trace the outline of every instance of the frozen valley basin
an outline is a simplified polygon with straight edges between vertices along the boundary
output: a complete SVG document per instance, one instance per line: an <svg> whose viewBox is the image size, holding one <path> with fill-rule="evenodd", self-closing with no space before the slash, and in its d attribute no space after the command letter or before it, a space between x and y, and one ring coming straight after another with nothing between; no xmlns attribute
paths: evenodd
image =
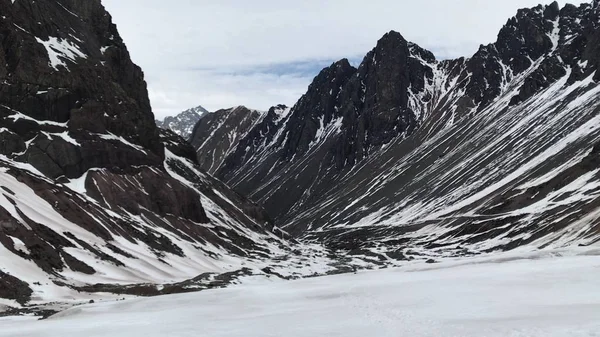
<svg viewBox="0 0 600 337"><path fill-rule="evenodd" d="M576 252L514 253L448 261L433 265L415 264L400 268L307 279L289 282L266 282L263 278L246 279L244 285L195 293L92 304L73 308L41 321L31 317L15 317L0 319L0 336L145 336L209 336L213 337L286 336L342 336L347 337L381 336L544 336L600 336L600 259L594 250Z"/></svg>

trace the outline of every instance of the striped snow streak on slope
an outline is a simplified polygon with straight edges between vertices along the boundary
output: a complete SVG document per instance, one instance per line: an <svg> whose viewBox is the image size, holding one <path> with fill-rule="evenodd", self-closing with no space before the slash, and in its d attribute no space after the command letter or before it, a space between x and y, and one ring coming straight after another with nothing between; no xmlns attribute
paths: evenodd
<svg viewBox="0 0 600 337"><path fill-rule="evenodd" d="M465 120L432 138L399 160L385 161L384 153L363 166L365 171L378 164L387 168L370 184L352 184L353 190L347 190L348 195L362 195L359 199L350 200L333 194L330 199L343 200L352 206L327 213L332 219L325 227L342 229L372 227L389 228L419 225L422 229L409 236L414 238L415 244L431 242L441 245L463 244L473 238L471 248L475 250L489 250L525 240L536 246L558 246L596 241L600 206L593 206L598 202L600 178L597 170L591 170L564 186L560 186L535 202L521 207L513 205L509 210L498 213L492 210L499 196L515 190L531 188L543 184L583 161L600 138L600 125L599 106L600 86L592 80L594 74L579 82L566 84L571 72L567 71L567 75L550 87L520 105L508 107L508 102L519 86L518 77L512 91L501 97L474 119ZM473 227L482 227L474 233L462 235L455 226L471 228L466 233L473 231ZM398 202L392 203L385 197L392 189ZM578 211L583 205L590 205L586 215ZM397 153L402 143L385 150Z"/></svg>
<svg viewBox="0 0 600 337"><path fill-rule="evenodd" d="M3 216L0 222L0 271L27 283L33 292L29 304L35 305L56 302L68 304L95 299L121 298L123 295L97 294L81 292L74 288L97 284L123 285L176 283L207 273L221 274L247 268L257 274L264 274L261 270L268 267L282 277L297 277L330 271L334 261L319 246L295 244L293 248L304 253L291 254L292 245L274 231L267 230L264 225L244 214L239 201L230 199L227 192L212 178L202 172L189 160L175 155L168 150L164 168L171 177L196 191L208 218L208 223L195 223L189 220L149 213L133 214L121 207L117 207L92 198L89 189L90 184L100 184L104 178L110 180L116 187L131 191L135 189L144 193L144 184L137 175L126 176L121 180L103 169L93 169L83 176L66 184L57 184L37 174L31 166L14 162L4 156L0 161L0 210L6 211L10 218ZM109 239L89 228L90 222L72 222L59 211L65 204L51 203L29 184L25 175L52 185L53 193L66 193L72 202L69 206L72 213L82 213L102 229L111 234ZM65 265L52 271L44 269L31 254L38 252L36 240L50 237L52 241L43 242L56 248ZM175 248L159 251L154 245L133 237L133 233L147 232L152 237ZM94 269L91 273L83 272L64 262L72 258ZM193 226L207 234L193 238L182 231L180 226ZM0 305L5 304L14 307L21 307L18 303L8 300L0 300ZM149 168L159 174L159 169ZM15 233L4 237L5 233ZM35 223L36 229L29 226Z"/></svg>
<svg viewBox="0 0 600 337"><path fill-rule="evenodd" d="M235 150L240 140L255 126L262 121L266 113L255 110L251 110L241 106L218 111L207 116L198 122L201 124L205 123L210 125L208 126L209 134L202 138L191 139L197 151L200 163L205 170L212 174L221 167L226 157Z"/></svg>

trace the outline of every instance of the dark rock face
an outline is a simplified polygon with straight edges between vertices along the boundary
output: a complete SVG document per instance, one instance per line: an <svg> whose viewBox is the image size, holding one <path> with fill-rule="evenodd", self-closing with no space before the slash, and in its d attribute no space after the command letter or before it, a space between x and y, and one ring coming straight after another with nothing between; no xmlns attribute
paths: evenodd
<svg viewBox="0 0 600 337"><path fill-rule="evenodd" d="M334 120L340 117L339 110L339 99L342 89L356 71L349 63L348 60L344 59L321 71L321 73L315 77L307 92L299 101L293 109L294 111L285 127L284 133L288 136L283 143L283 150L281 156L281 160L285 161L291 159L296 154L303 155L309 151L311 143L315 137L320 126L329 124L334 122Z"/></svg>
<svg viewBox="0 0 600 337"><path fill-rule="evenodd" d="M268 144L279 141L278 134L283 128L283 123L288 123L286 117L289 111L288 107L284 105L278 105L270 108L268 112L256 123L256 126L247 131L247 135L231 148L235 149L235 154L229 154L223 158L223 162L222 166L226 167L235 168L242 164L245 157L250 157L257 151L262 149ZM202 128L201 124L198 128L199 132ZM243 133L245 130L239 130ZM234 132L238 132L237 128Z"/></svg>
<svg viewBox="0 0 600 337"><path fill-rule="evenodd" d="M436 58L432 54L405 40L399 33L390 32L380 40L374 50L369 53L359 68L356 75L350 79L340 98L341 106L340 110L343 117L343 135L336 146L336 168L352 166L366 157L372 149L376 149L402 134L406 136L411 134L420 119L419 111L414 111L409 105L409 96L423 92L426 84L432 80L433 74L431 67L422 62L434 62ZM431 98L425 96L425 101Z"/></svg>
<svg viewBox="0 0 600 337"><path fill-rule="evenodd" d="M173 131L165 129L160 129L160 136L165 146L165 149L171 152L175 155L189 160L195 164L197 164L197 157L196 152L194 148L191 144L182 141L182 137L178 135Z"/></svg>
<svg viewBox="0 0 600 337"><path fill-rule="evenodd" d="M176 134L184 138L185 139L189 139L192 134L193 130L195 126L202 117L209 113L206 109L200 106L194 108L186 110L175 116L170 116L165 118L161 121L157 120L156 124L159 128L171 130Z"/></svg>
<svg viewBox="0 0 600 337"><path fill-rule="evenodd" d="M31 294L34 292L29 288L28 284L10 275L4 273L0 270L0 298L4 298L14 300L21 304L26 304L31 298Z"/></svg>
<svg viewBox="0 0 600 337"><path fill-rule="evenodd" d="M352 251L369 246L388 247L390 253L401 257L400 247L418 245L432 250L450 249L461 255L484 250L509 249L526 244L541 246L594 242L598 236L598 223L593 209L597 207L598 191L580 186L595 186L599 178L596 171L580 168L594 161L585 156L600 140L598 128L598 54L600 6L595 2L578 6L553 4L519 11L501 30L495 43L483 46L470 58L439 61L431 54L394 32L386 34L355 70L344 59L325 69L315 78L308 91L282 119L278 127L258 125L242 139L216 172L218 177L243 194L262 204L278 223L294 234Z"/></svg>
<svg viewBox="0 0 600 337"><path fill-rule="evenodd" d="M108 14L97 0L83 2L72 0L48 1L13 1L1 0L0 8L4 18L0 21L1 54L0 77L0 126L21 137L20 142L13 136L10 152L14 155L27 142L33 140L23 155L34 166L50 176L55 177L62 175L78 177L91 167L121 168L125 169L132 164L160 164L164 155L152 114L142 70L131 61L127 50ZM126 147L112 147L112 155L93 159L81 154L97 152L98 137L91 133L124 138L148 150L150 154L147 159L136 158L129 162L123 162L118 159L132 158ZM77 144L56 140L58 133L73 138Z"/></svg>

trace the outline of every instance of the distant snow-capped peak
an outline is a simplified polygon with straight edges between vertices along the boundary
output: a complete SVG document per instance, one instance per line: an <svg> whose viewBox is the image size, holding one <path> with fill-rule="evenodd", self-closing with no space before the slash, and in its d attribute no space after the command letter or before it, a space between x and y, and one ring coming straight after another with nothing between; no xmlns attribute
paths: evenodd
<svg viewBox="0 0 600 337"><path fill-rule="evenodd" d="M162 121L157 120L156 123L158 127L165 129L169 129L186 139L190 137L197 122L204 116L209 113L203 106L198 106L193 108L186 110L175 116L171 116L167 117Z"/></svg>

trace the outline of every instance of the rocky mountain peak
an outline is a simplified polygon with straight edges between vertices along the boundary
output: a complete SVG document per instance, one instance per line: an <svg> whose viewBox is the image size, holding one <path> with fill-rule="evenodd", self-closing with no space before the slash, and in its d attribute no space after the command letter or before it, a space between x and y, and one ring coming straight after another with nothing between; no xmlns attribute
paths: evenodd
<svg viewBox="0 0 600 337"><path fill-rule="evenodd" d="M268 120L274 121L273 122L282 120L286 118L288 113L290 109L287 105L283 104L278 104L278 105L271 107L267 112L263 121Z"/></svg>
<svg viewBox="0 0 600 337"><path fill-rule="evenodd" d="M384 49L391 46L398 45L404 45L408 44L408 41L404 38L402 34L396 31L392 30L383 35L377 42L375 49Z"/></svg>
<svg viewBox="0 0 600 337"><path fill-rule="evenodd" d="M560 6L556 0L549 5L547 5L544 9L544 19L547 20L553 21L557 19L560 14Z"/></svg>
<svg viewBox="0 0 600 337"><path fill-rule="evenodd" d="M348 59L346 58L344 58L340 60L333 63L333 66L344 69L351 69L355 67L352 67ZM328 69L327 67L326 69Z"/></svg>
<svg viewBox="0 0 600 337"><path fill-rule="evenodd" d="M168 129L172 131L185 139L189 139L197 122L204 116L209 113L206 109L201 106L197 106L197 107L186 110L175 116L170 116L166 117L161 121L157 120L156 125L160 128L164 129Z"/></svg>
<svg viewBox="0 0 600 337"><path fill-rule="evenodd" d="M558 36L558 10L556 10L557 3L546 7L539 6L531 9L521 9L516 16L508 20L505 26L499 31L497 42L494 44L503 62L511 67L517 73L521 72L531 66L531 60L535 60L550 51L557 43L556 39Z"/></svg>
<svg viewBox="0 0 600 337"><path fill-rule="evenodd" d="M352 75L356 70L356 68L352 67L347 59L342 59L321 70L313 80L309 86L308 92L314 91L315 92L319 92L326 88L322 87L333 83L341 84L340 81L344 82L344 79L350 77L347 75ZM329 85L332 87L335 85Z"/></svg>
<svg viewBox="0 0 600 337"><path fill-rule="evenodd" d="M404 52L408 51L409 55L420 58L430 63L435 62L435 57L431 52L424 49L412 42L408 41L398 32L392 30L379 39L375 47L372 51L375 56L382 59L386 58L389 53L391 55L396 54L400 51Z"/></svg>
<svg viewBox="0 0 600 337"><path fill-rule="evenodd" d="M227 109L222 109L204 116L195 126L190 137L190 141L196 149L199 163L203 169L210 173L214 173L223 163L225 159L238 145L241 139L255 126L262 121L267 114L264 112L248 108L244 106L237 106Z"/></svg>
<svg viewBox="0 0 600 337"><path fill-rule="evenodd" d="M395 31L390 31L384 35L381 39L379 39L375 47L371 52L372 60L375 66L379 60L387 60L390 56L394 56L405 55L407 58L409 54L408 43L401 34Z"/></svg>

